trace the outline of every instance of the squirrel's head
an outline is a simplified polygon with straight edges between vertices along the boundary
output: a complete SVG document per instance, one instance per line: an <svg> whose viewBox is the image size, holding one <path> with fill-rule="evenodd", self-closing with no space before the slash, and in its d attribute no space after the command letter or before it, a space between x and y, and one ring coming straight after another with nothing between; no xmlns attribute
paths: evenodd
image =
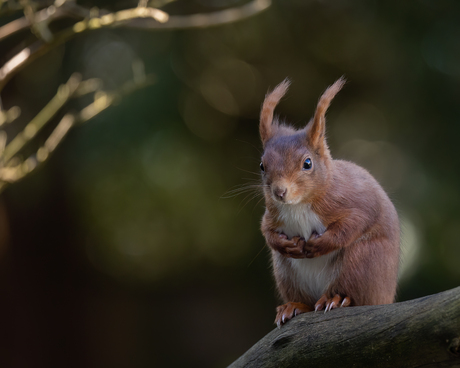
<svg viewBox="0 0 460 368"><path fill-rule="evenodd" d="M344 79L340 78L324 92L318 102L314 116L304 129L298 130L279 122L278 118L274 117L274 110L280 100L286 93L290 84L289 80L285 80L266 96L261 111L259 128L264 150L260 166L264 185L265 195L279 203L292 204L303 202L308 202L316 195L321 193L328 181L332 160L325 137L325 115L331 101L345 83Z"/></svg>

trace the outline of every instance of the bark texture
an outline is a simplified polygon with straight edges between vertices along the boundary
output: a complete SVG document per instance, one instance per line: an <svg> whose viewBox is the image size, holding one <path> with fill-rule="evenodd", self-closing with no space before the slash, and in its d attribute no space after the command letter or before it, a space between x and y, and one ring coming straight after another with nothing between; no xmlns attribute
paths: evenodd
<svg viewBox="0 0 460 368"><path fill-rule="evenodd" d="M312 312L297 316L280 328L270 332L230 366L231 368L250 367L274 367L278 368L289 367L341 367L460 367L460 287L441 293L409 301L387 305L352 307L333 310L325 314L321 312L316 313Z"/></svg>

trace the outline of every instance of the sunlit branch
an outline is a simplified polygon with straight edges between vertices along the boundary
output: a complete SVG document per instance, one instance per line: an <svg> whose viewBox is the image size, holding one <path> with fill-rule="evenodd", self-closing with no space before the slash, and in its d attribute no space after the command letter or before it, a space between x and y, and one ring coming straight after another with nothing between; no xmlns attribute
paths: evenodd
<svg viewBox="0 0 460 368"><path fill-rule="evenodd" d="M0 126L11 123L19 117L21 113L21 109L17 106L14 106L5 111L0 109Z"/></svg>
<svg viewBox="0 0 460 368"><path fill-rule="evenodd" d="M14 20L0 27L0 41L14 34L14 33L22 31L29 28L33 24L45 23L46 25L55 20L66 17L74 18L80 20L90 16L90 10L78 5L71 1L63 2L62 1L57 5L51 5L34 13L32 19L25 16ZM107 11L100 10L101 14L110 13Z"/></svg>
<svg viewBox="0 0 460 368"><path fill-rule="evenodd" d="M265 10L270 6L272 0L254 0L241 6L214 12L180 16L169 15L169 20L164 22L153 17L149 18L142 14L138 15L133 11L140 8L161 10L143 5L148 1L140 1L138 8L123 10L130 14L129 19L122 16L117 20L116 13L111 13L103 9L98 10L99 14L99 18L107 16L102 22L101 26L122 26L134 28L157 29L169 29L192 28L213 26L232 22L252 16ZM58 7L52 5L35 13L32 23L30 19L26 17L19 18L1 27L0 28L0 41L5 38L17 32L28 28L33 24L37 25L43 23L47 24L52 21L64 17L72 17L89 20L91 16L91 10L78 5L72 2L65 2ZM93 29L93 25L98 25L97 19L88 27L83 29Z"/></svg>
<svg viewBox="0 0 460 368"><path fill-rule="evenodd" d="M0 41L10 36L15 33L30 27L39 29L40 31L46 28L49 32L48 25L50 22L64 17L71 17L81 19L83 23L77 26L77 30L95 29L105 26L113 26L130 19L150 17L158 22L165 22L168 18L167 13L155 8L138 6L137 8L127 9L112 13L106 10L94 8L88 9L73 2L64 2L59 7L52 5L34 13L30 10L30 6L24 6L24 10L25 16L10 22L0 28ZM42 38L50 43L54 37L51 33ZM95 9L97 9L97 14L93 14ZM102 16L106 18L101 20Z"/></svg>
<svg viewBox="0 0 460 368"><path fill-rule="evenodd" d="M78 22L71 27L61 31L54 35L50 42L46 42L39 40L24 49L14 56L0 68L0 92L13 75L14 75L42 55L54 48L66 42L77 34L85 31L107 27L111 27L123 22L136 18L143 17L154 19L159 22L166 22L168 19L168 14L158 9L150 8L143 8L139 7L132 9L128 9L113 13L103 15L100 17L95 17Z"/></svg>
<svg viewBox="0 0 460 368"><path fill-rule="evenodd" d="M70 99L80 83L80 75L74 74L66 84L60 86L58 92L51 100L26 126L23 131L18 134L6 147L1 158L4 165L7 165L9 160L23 148L25 144L35 137L38 132L50 121L66 102Z"/></svg>
<svg viewBox="0 0 460 368"><path fill-rule="evenodd" d="M132 28L155 29L173 29L196 28L201 28L220 25L237 21L253 16L267 9L271 4L271 0L254 0L241 6L214 12L180 16L170 16L169 21L163 24L159 24L151 21L150 19L135 19L124 25Z"/></svg>
<svg viewBox="0 0 460 368"><path fill-rule="evenodd" d="M62 141L74 125L84 123L105 110L124 97L137 90L145 87L154 83L155 79L153 75L147 75L142 78L138 78L128 82L115 91L105 92L99 89L101 85L100 81L96 79L81 81L78 75L73 75L68 82L60 87L58 92L39 114L5 147L6 135L5 131L0 131L0 156L4 161L4 166L0 168L0 192L5 189L6 185L22 178L38 167L48 159L50 155ZM94 92L94 101L83 109L79 113L67 114L63 117L41 147L33 154L23 161L15 155L43 128L71 97L77 97Z"/></svg>
<svg viewBox="0 0 460 368"><path fill-rule="evenodd" d="M40 1L24 0L6 2L0 0L0 15L21 10L25 15L0 27L0 41L18 32L29 28L34 32L37 39L8 60L0 69L0 93L12 77L36 59L81 33L96 29L114 27L124 27L150 29L171 29L208 27L237 21L257 14L270 6L271 0L253 0L241 6L214 12L182 16L172 16L151 5L160 7L174 0L159 0L155 1L139 0L136 8L127 9L112 13L103 9L94 8L88 9L71 0ZM60 86L58 92L44 108L8 144L7 135L4 131L0 131L0 192L9 183L15 182L29 173L46 160L68 133L72 126L79 123L84 123L117 102L124 96L140 88L153 83L154 77L145 74L143 61L134 61L133 66L133 79L114 91L109 92L101 90L102 82L96 78L82 81L78 74L74 74L65 85ZM94 101L79 112L65 115L35 154L24 160L19 156L23 149L56 115L71 98L83 95L94 92ZM5 111L0 107L0 126L10 123L19 117L21 108L14 106ZM51 32L48 26L51 22L64 17L77 19L73 25L55 33Z"/></svg>
<svg viewBox="0 0 460 368"><path fill-rule="evenodd" d="M38 38L48 42L52 40L53 36L52 32L48 29L48 23L46 20L38 21L40 22L35 21L35 12L31 0L20 0L20 3L23 7L24 16L29 24L32 31ZM51 6L46 9L49 10L55 8Z"/></svg>
<svg viewBox="0 0 460 368"><path fill-rule="evenodd" d="M13 13L19 11L23 11L24 7L20 0L0 0L0 16L3 15ZM47 0L41 1L34 0L33 2L34 4L37 8L41 8L46 7L51 5L56 1L51 0Z"/></svg>
<svg viewBox="0 0 460 368"><path fill-rule="evenodd" d="M205 27L233 22L256 14L268 8L272 0L254 0L244 5L211 13L206 13L183 16L171 16L159 9L141 6L112 13L97 9L96 17L90 10L70 2L65 2L57 9L51 6L35 14L34 25L43 31L49 22L56 17L61 17L64 13L71 14L77 17L86 17L81 21L77 22L73 26L63 30L51 36L47 34L43 37L47 42L39 40L25 48L4 64L0 69L0 92L12 76L39 57L45 53L69 40L77 34L87 31L107 27L115 27L122 26L134 28L155 29L169 29ZM0 27L0 40L26 26L30 26L30 22L24 17L21 21L17 20ZM37 26L43 22L44 26Z"/></svg>

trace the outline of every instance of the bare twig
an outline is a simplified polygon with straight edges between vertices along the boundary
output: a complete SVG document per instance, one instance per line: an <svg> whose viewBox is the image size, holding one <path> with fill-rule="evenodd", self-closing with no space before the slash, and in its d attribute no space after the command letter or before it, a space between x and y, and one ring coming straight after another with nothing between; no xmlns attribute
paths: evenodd
<svg viewBox="0 0 460 368"><path fill-rule="evenodd" d="M0 107L0 126L11 123L15 120L20 116L21 110L18 106L14 106L5 111L3 111Z"/></svg>
<svg viewBox="0 0 460 368"><path fill-rule="evenodd" d="M45 53L69 40L77 34L85 31L108 27L128 26L132 28L155 29L172 29L202 27L208 27L236 21L257 14L270 6L271 0L254 0L242 6L211 13L182 16L170 16L166 13L156 8L140 7L128 9L113 13L108 13L102 10L98 10L98 16L89 18L91 11L73 3L64 2L60 8L64 11L79 16L86 15L85 19L76 23L72 27L63 30L53 35L46 42L39 40L25 48L14 56L0 68L0 92L12 76ZM8 24L0 28L0 37L6 37L30 23L25 19L12 25ZM62 16L62 12L55 11L50 13L37 13L34 24L49 23L53 17Z"/></svg>
<svg viewBox="0 0 460 368"><path fill-rule="evenodd" d="M23 11L24 7L20 0L0 0L0 15L12 13L12 12ZM59 1L63 2L64 1L75 1L73 0L33 0L34 5L36 9L40 9L44 7L47 7Z"/></svg>
<svg viewBox="0 0 460 368"><path fill-rule="evenodd" d="M160 6L175 0L159 0L155 1L139 0L137 8L127 9L112 13L106 10L94 8L88 9L70 0L41 1L23 0L5 2L0 0L0 14L22 10L25 16L0 27L0 41L20 31L30 28L34 33L37 39L8 60L0 69L0 92L12 77L39 57L69 40L77 34L91 30L110 27L126 27L148 29L170 29L208 27L237 21L259 13L269 7L271 0L253 0L241 6L210 13L181 16L170 16L163 11L150 5ZM7 134L0 130L0 193L8 183L15 182L29 173L46 160L68 133L71 127L76 124L85 122L115 103L124 96L154 82L153 76L145 75L143 61L134 61L133 66L133 80L126 83L116 91L108 92L101 90L101 82L96 79L81 81L79 74L74 74L67 83L59 87L58 92L44 108L7 144ZM77 97L94 92L94 101L79 112L65 115L57 125L38 151L24 160L19 156L24 148L53 118L72 97ZM62 17L70 17L79 20L71 26L53 34L48 27L51 22ZM5 112L0 106L0 125L14 121L20 114L20 109L16 105Z"/></svg>
<svg viewBox="0 0 460 368"><path fill-rule="evenodd" d="M271 0L254 0L241 6L214 12L180 16L170 16L169 21L165 23L161 24L156 23L148 19L134 19L124 25L131 28L150 29L173 29L196 28L201 28L215 26L242 20L255 15L267 9L271 4Z"/></svg>
<svg viewBox="0 0 460 368"><path fill-rule="evenodd" d="M159 23L155 20L140 16L130 20L124 19L124 24L117 22L102 24L102 26L123 26L132 28L151 29L168 29L199 28L219 25L247 18L263 11L270 6L272 0L254 0L242 6L209 13L205 13L182 16L178 16L170 15L168 21ZM39 24L43 22L50 22L65 17L73 17L79 19L89 19L90 15L90 10L72 2L64 2L61 6L57 7L53 6L40 10L34 14L33 24ZM22 17L0 27L0 41L10 36L15 33L30 27L31 23L28 18ZM111 13L103 9L99 9L99 16L107 16L105 20L112 20ZM139 8L149 8L142 5L146 2L139 1Z"/></svg>
<svg viewBox="0 0 460 368"><path fill-rule="evenodd" d="M3 162L3 165L7 166L9 161L15 155L23 148L25 144L35 137L38 132L43 128L69 99L70 99L80 83L81 79L80 75L74 73L70 78L66 84L60 86L58 92L44 108L40 111L38 115L27 124L23 131L18 134L6 147L1 158Z"/></svg>
<svg viewBox="0 0 460 368"><path fill-rule="evenodd" d="M25 48L15 55L0 68L0 92L11 77L42 55L48 52L52 49L66 42L74 36L79 33L90 30L97 29L104 27L110 27L134 18L147 17L154 19L159 22L166 22L168 19L168 15L160 10L152 8L137 8L124 10L114 13L106 14L99 17L95 17L78 22L71 27L64 30L54 35L50 42L46 42L39 40Z"/></svg>
<svg viewBox="0 0 460 368"><path fill-rule="evenodd" d="M74 18L79 20L89 16L89 10L72 2L64 2L61 6L50 5L50 6L35 12L32 17L27 17L25 16L14 20L0 27L0 41L16 33L30 28L32 24L39 24L43 23L48 24L51 22L61 18L68 17Z"/></svg>
<svg viewBox="0 0 460 368"><path fill-rule="evenodd" d="M0 130L0 157L4 166L0 166L0 192L6 188L7 184L12 183L22 178L34 170L47 160L50 155L62 141L73 125L84 123L105 110L124 97L138 90L154 83L155 79L151 74L126 83L116 90L108 92L100 90L100 82L95 79L81 81L79 75L73 75L66 84L60 86L58 93L32 121L28 123L25 129L20 133L5 147L6 133ZM63 117L41 147L33 154L23 161L16 155L52 118L71 97L78 97L94 91L94 101L77 113L68 113Z"/></svg>

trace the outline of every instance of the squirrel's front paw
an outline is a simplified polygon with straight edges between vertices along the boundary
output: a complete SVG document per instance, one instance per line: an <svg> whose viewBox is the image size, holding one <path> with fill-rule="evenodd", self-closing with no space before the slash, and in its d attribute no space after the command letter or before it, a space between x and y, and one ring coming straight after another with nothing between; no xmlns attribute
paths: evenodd
<svg viewBox="0 0 460 368"><path fill-rule="evenodd" d="M309 239L305 243L304 249L304 253L306 258L313 258L321 256L329 253L334 250L326 241L322 238L323 234L319 234L315 232L313 232Z"/></svg>
<svg viewBox="0 0 460 368"><path fill-rule="evenodd" d="M283 233L280 233L277 243L275 245L277 251L283 255L287 257L294 258L305 258L304 248L305 246L305 239L301 237L297 236L290 239Z"/></svg>

